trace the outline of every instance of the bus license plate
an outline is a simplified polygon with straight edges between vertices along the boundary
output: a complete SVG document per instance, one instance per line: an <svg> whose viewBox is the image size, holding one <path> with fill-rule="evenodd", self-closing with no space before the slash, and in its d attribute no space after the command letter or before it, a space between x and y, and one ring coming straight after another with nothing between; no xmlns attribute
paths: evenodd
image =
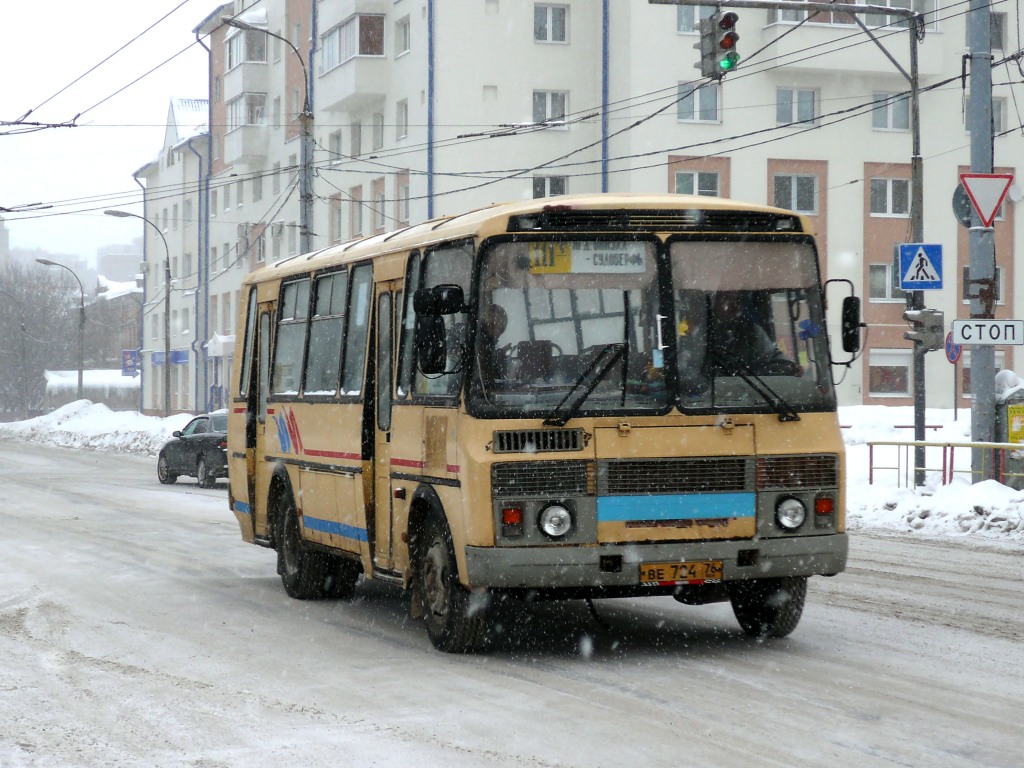
<svg viewBox="0 0 1024 768"><path fill-rule="evenodd" d="M723 574L723 568L722 561L711 561L642 563L640 567L640 584L677 584L693 582L718 582L722 580Z"/></svg>

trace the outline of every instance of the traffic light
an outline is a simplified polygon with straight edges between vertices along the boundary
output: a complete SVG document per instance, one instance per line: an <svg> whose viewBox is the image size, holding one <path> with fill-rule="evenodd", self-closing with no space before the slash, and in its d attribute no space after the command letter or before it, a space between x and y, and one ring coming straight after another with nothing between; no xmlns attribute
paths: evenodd
<svg viewBox="0 0 1024 768"><path fill-rule="evenodd" d="M710 16L699 20L700 41L692 47L701 53L700 63L696 65L701 71L702 76L721 81L725 74L734 70L738 65L740 57L736 49L739 36L735 28L739 16L733 12L724 12L716 8Z"/></svg>
<svg viewBox="0 0 1024 768"><path fill-rule="evenodd" d="M915 346L920 344L925 352L944 348L945 342L944 315L942 311L934 309L923 308L921 309L909 309L903 312L903 318L911 325L912 330L904 333L904 338L915 342Z"/></svg>
<svg viewBox="0 0 1024 768"><path fill-rule="evenodd" d="M736 24L739 16L733 12L727 12L718 16L716 35L716 63L719 73L719 79L729 72L733 71L738 65L740 57L736 49L739 36L736 30Z"/></svg>

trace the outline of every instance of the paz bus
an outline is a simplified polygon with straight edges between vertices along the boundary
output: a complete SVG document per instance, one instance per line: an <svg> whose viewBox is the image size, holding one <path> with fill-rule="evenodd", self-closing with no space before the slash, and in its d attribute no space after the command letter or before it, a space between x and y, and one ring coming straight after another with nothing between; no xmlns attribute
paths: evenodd
<svg viewBox="0 0 1024 768"><path fill-rule="evenodd" d="M431 643L441 651L466 652L487 643L493 600L670 596L687 605L729 600L741 628L750 635L782 637L794 630L802 613L808 577L842 572L848 552L844 513L844 452L837 418L821 276L809 221L794 212L703 196L601 195L558 197L486 207L280 260L255 271L244 281L229 422L230 505L245 541L274 549L284 589L294 599L351 596L360 578L388 581L408 591L412 616L423 619ZM859 298L843 300L843 348L854 353L859 345Z"/></svg>

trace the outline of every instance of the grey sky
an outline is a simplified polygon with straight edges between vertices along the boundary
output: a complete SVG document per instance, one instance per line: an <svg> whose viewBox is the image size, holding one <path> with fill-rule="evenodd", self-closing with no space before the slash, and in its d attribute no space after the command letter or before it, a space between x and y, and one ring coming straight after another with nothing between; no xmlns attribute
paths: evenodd
<svg viewBox="0 0 1024 768"><path fill-rule="evenodd" d="M26 120L57 123L69 121L82 112L75 128L53 128L31 133L10 134L11 126L0 126L0 208L36 203L53 204L50 210L19 214L1 213L11 234L11 247L38 247L91 259L100 245L129 242L140 233L141 221L103 216L105 207L123 207L141 214L141 192L130 174L156 156L162 145L169 100L173 97L206 97L207 52L197 44L133 85L128 84L196 41L192 29L219 4L213 0L101 0L89 4L76 0L52 0L48 4L4 2L4 42L0 49L0 71L6 73L0 95L0 121L14 121L38 107ZM93 72L46 103L42 104L178 6L176 11Z"/></svg>

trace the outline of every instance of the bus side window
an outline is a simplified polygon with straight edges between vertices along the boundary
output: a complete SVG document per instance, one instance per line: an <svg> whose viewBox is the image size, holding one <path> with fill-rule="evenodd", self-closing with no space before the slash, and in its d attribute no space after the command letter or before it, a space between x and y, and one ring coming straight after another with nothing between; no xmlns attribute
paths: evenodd
<svg viewBox="0 0 1024 768"><path fill-rule="evenodd" d="M415 316L412 299L420 283L421 256L414 252L408 260L403 317L400 333L399 367L397 381L397 399L403 400L408 398L411 393L415 366L414 354L415 350L414 340Z"/></svg>
<svg viewBox="0 0 1024 768"><path fill-rule="evenodd" d="M271 377L271 390L273 394L298 395L303 364L309 307L310 283L308 277L283 285L282 296L274 349L274 360Z"/></svg>
<svg viewBox="0 0 1024 768"><path fill-rule="evenodd" d="M342 391L344 395L354 396L361 394L364 378L369 316L371 303L372 269L369 263L355 267L352 272L347 320Z"/></svg>

